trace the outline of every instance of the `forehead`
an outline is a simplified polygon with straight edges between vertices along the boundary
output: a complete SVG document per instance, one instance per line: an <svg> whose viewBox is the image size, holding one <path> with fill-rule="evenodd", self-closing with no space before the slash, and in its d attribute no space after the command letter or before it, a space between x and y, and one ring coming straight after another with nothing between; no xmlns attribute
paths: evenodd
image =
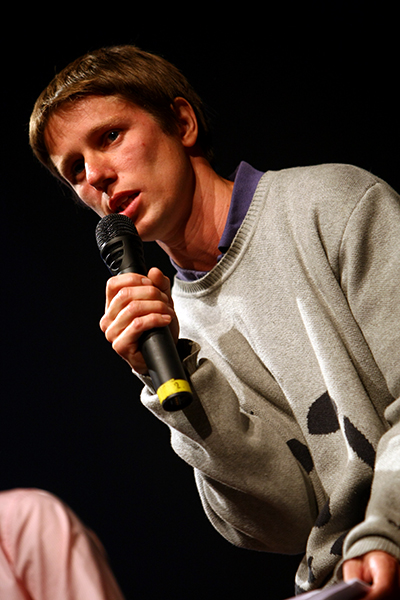
<svg viewBox="0 0 400 600"><path fill-rule="evenodd" d="M50 116L44 135L46 146L51 160L61 174L62 166L71 155L81 152L83 144L87 143L97 133L106 129L119 126L129 126L134 122L146 120L156 124L154 119L148 112L129 101L117 96L88 96L63 105Z"/></svg>
<svg viewBox="0 0 400 600"><path fill-rule="evenodd" d="M55 142L56 138L62 138L75 131L80 132L87 128L98 126L102 121L106 122L122 115L130 116L145 112L137 106L117 96L88 96L63 105L54 112L50 117L45 130L45 139L47 147Z"/></svg>

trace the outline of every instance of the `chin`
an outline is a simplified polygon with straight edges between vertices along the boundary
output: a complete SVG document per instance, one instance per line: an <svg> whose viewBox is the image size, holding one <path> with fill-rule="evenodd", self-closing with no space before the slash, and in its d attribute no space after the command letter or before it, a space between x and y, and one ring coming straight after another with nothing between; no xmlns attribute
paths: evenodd
<svg viewBox="0 0 400 600"><path fill-rule="evenodd" d="M151 242L156 241L156 236L152 235L151 231L147 228L135 223L135 225L139 235L143 242Z"/></svg>

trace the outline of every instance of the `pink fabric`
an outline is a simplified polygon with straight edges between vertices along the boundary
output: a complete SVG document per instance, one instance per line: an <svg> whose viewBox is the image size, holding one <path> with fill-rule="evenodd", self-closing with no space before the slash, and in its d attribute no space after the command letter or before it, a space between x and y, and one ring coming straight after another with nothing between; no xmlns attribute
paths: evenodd
<svg viewBox="0 0 400 600"><path fill-rule="evenodd" d="M85 527L73 512L60 500L47 492L33 489L20 489L0 492L0 600L123 600L123 596L108 565L104 550L97 537Z"/></svg>

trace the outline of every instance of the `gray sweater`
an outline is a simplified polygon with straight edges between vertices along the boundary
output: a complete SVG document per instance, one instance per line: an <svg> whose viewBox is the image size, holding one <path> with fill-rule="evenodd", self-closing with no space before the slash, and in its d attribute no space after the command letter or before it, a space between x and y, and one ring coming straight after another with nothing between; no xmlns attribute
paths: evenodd
<svg viewBox="0 0 400 600"><path fill-rule="evenodd" d="M233 544L251 549L281 553L305 553L295 580L299 592L334 583L340 576L340 561L379 548L400 559L400 218L400 198L385 182L358 168L342 165L324 165L266 173L261 179L245 219L226 255L211 272L196 282L175 281L173 295L183 337L191 341L186 362L196 399L185 411L166 413L149 385L144 388L141 401L170 427L172 447L193 468L203 507L213 526Z"/></svg>

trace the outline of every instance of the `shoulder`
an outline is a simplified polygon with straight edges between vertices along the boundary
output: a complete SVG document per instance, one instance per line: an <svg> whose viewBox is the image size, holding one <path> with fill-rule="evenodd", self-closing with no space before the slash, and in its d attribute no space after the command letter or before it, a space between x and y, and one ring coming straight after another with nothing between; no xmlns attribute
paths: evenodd
<svg viewBox="0 0 400 600"><path fill-rule="evenodd" d="M286 190L287 193L298 199L306 194L308 199L340 198L343 199L347 198L358 199L371 187L378 183L385 183L374 175L363 169L352 165L340 164L322 164L320 165L290 168L274 172L272 177L274 184Z"/></svg>
<svg viewBox="0 0 400 600"><path fill-rule="evenodd" d="M284 210L289 220L311 222L330 227L333 222L341 222L344 227L357 205L373 202L381 202L384 197L398 197L396 193L388 184L378 177L363 169L352 165L340 164L324 164L313 166L291 168L273 172L268 172L270 179L269 192L277 203L277 210Z"/></svg>
<svg viewBox="0 0 400 600"><path fill-rule="evenodd" d="M274 226L285 235L287 240L291 238L297 246L305 254L323 250L335 272L339 272L339 254L345 232L350 232L349 226L350 220L354 226L351 229L355 237L359 237L360 215L369 214L373 211L383 213L388 202L398 202L396 193L382 179L359 167L343 164L324 164L313 166L292 168L269 173L269 190L267 202L273 214Z"/></svg>

